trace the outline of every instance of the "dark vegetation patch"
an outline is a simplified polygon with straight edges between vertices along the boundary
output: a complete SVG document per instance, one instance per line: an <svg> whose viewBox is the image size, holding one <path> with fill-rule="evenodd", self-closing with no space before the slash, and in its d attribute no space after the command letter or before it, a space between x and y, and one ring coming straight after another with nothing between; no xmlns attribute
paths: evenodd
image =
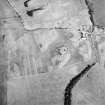
<svg viewBox="0 0 105 105"><path fill-rule="evenodd" d="M73 88L81 78L82 77L96 64L94 62L92 65L88 65L83 71L80 72L82 73L80 73L76 76L74 78L73 77L71 81L70 79L70 81L67 85L65 89L64 98L64 105L71 105L72 101L72 90Z"/></svg>

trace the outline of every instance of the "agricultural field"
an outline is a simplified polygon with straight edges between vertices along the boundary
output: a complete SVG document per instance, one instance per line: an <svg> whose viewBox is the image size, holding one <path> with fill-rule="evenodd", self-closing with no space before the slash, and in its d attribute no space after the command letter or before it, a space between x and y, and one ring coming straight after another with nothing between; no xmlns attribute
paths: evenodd
<svg viewBox="0 0 105 105"><path fill-rule="evenodd" d="M104 10L105 0L43 0L0 0L0 105L105 105L105 18L104 20L105 15Z"/></svg>

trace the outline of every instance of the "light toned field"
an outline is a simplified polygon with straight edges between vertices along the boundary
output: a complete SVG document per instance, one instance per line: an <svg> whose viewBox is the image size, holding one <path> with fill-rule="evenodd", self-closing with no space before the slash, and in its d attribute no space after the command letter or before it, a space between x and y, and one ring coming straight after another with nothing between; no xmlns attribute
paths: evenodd
<svg viewBox="0 0 105 105"><path fill-rule="evenodd" d="M0 0L0 95L0 105L59 105L63 105L64 101L64 94L66 86L69 81L83 70L89 64L96 62L96 65L86 74L81 78L72 91L72 105L105 105L105 52L105 30L99 27L93 26L88 13L88 9L86 5L84 0L49 0L29 0L26 8L24 4L25 0ZM104 26L104 0L93 0L94 5L92 6L95 8L96 14L93 15L95 23L100 26ZM92 26L94 29L92 33ZM27 10L29 13L28 15Z"/></svg>

